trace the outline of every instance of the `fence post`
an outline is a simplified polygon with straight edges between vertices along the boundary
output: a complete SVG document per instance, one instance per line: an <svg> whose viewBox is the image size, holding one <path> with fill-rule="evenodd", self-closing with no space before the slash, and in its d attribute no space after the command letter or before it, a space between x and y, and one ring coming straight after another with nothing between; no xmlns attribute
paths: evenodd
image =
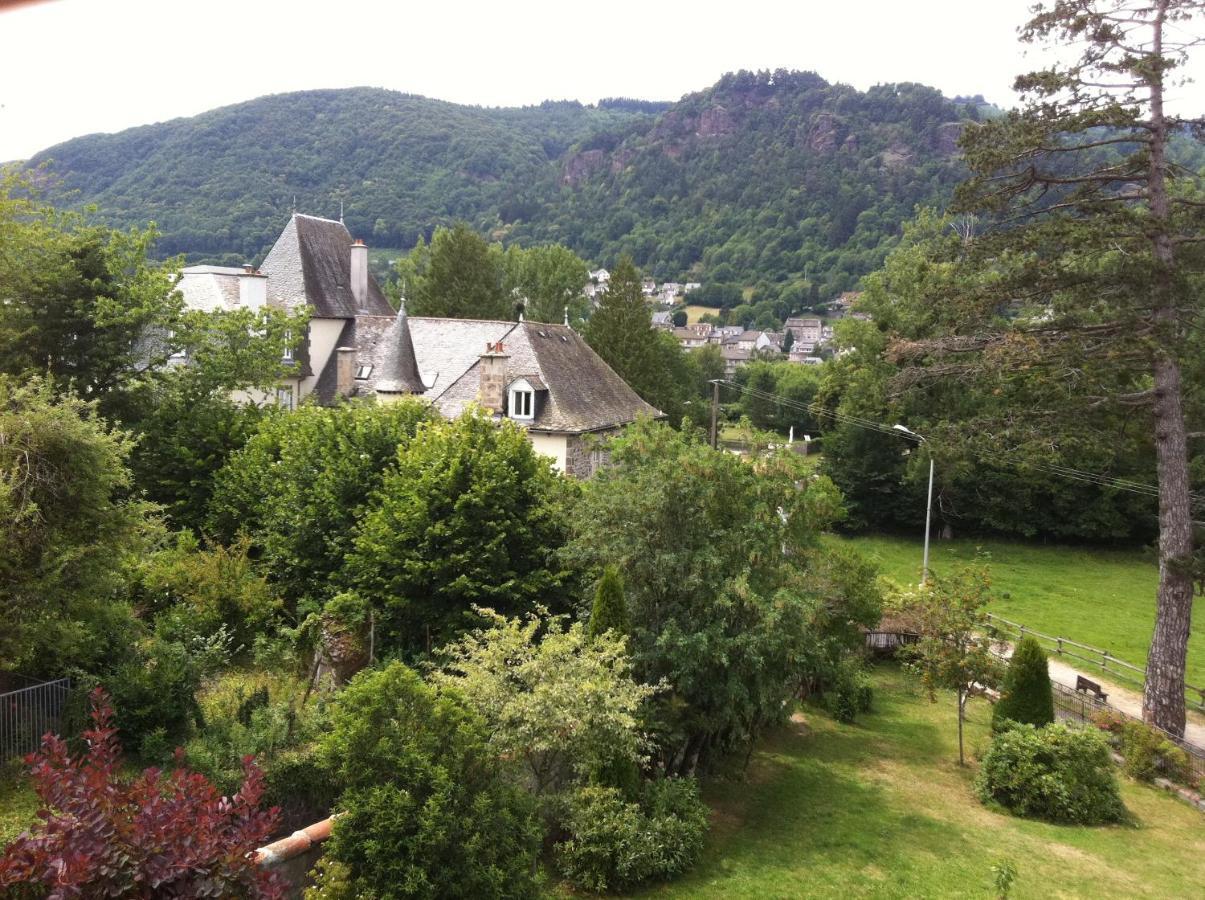
<svg viewBox="0 0 1205 900"><path fill-rule="evenodd" d="M1108 672L1107 664L1109 656L1109 652L1105 649L1102 653L1102 669Z"/></svg>
<svg viewBox="0 0 1205 900"><path fill-rule="evenodd" d="M1057 642L1057 648L1056 652L1061 656L1063 652L1063 639L1060 637L1056 638Z"/></svg>

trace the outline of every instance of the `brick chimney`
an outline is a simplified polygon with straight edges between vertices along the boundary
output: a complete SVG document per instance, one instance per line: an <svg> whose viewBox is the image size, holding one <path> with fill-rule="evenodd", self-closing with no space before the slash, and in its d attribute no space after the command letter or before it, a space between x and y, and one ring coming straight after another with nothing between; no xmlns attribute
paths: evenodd
<svg viewBox="0 0 1205 900"><path fill-rule="evenodd" d="M358 312L366 309L368 290L368 249L361 239L356 239L351 246L350 255L350 285Z"/></svg>
<svg viewBox="0 0 1205 900"><path fill-rule="evenodd" d="M240 306L255 310L261 309L266 303L267 295L267 284L268 276L261 274L250 265L243 265L243 273L239 275L239 298Z"/></svg>
<svg viewBox="0 0 1205 900"><path fill-rule="evenodd" d="M477 399L482 406L493 414L501 415L505 408L506 364L509 357L505 352L502 341L487 344L487 350L480 357L480 384Z"/></svg>
<svg viewBox="0 0 1205 900"><path fill-rule="evenodd" d="M353 392L357 361L357 352L355 347L337 347L336 389L337 394L342 397L350 397Z"/></svg>

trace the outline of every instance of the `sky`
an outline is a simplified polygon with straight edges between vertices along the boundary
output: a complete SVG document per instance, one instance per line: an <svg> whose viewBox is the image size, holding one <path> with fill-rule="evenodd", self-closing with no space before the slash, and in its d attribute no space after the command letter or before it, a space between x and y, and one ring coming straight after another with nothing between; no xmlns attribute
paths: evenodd
<svg viewBox="0 0 1205 900"><path fill-rule="evenodd" d="M21 159L70 137L168 120L272 93L360 85L383 87L455 102L492 106L530 105L546 99L575 99L588 104L611 95L670 101L713 84L724 72L742 69L802 69L863 89L877 83L911 81L935 86L949 96L981 94L1001 106L1013 104L1012 77L1037 65L1015 38L1032 0L747 0L719 3L708 0L609 0L588 3L560 0L378 2L309 3L304 0L56 0L23 4L0 1L0 160ZM1180 101L1192 115L1205 111L1205 77L1180 92Z"/></svg>

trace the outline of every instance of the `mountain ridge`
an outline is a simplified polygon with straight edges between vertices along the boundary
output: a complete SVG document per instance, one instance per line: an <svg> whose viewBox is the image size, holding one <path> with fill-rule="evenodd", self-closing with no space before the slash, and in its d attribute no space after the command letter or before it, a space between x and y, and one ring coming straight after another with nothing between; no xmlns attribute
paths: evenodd
<svg viewBox="0 0 1205 900"><path fill-rule="evenodd" d="M594 107L568 100L523 107L476 107L377 88L339 88L277 94L111 134L82 136L44 150L28 162L51 175L50 200L71 205L97 204L100 219L122 227L155 221L161 230L160 253L185 253L191 261L234 262L261 257L293 208L331 216L342 202L349 229L376 246L407 248L438 225L462 219L498 241L563 242L596 263L609 264L623 251L658 278L697 276L719 282L851 288L858 277L877 265L917 203L943 202L958 177L956 132L977 114L975 103L957 103L922 85L884 85L862 92L810 72L731 72L714 85L671 102L607 98Z"/></svg>

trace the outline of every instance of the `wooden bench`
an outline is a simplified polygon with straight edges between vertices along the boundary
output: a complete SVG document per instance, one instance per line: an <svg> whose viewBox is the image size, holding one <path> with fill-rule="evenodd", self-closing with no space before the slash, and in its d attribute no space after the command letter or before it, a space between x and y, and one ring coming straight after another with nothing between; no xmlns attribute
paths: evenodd
<svg viewBox="0 0 1205 900"><path fill-rule="evenodd" d="M1076 686L1075 688L1077 692L1092 693L1100 702L1107 702L1107 693L1104 692L1099 684L1081 675L1077 675Z"/></svg>

